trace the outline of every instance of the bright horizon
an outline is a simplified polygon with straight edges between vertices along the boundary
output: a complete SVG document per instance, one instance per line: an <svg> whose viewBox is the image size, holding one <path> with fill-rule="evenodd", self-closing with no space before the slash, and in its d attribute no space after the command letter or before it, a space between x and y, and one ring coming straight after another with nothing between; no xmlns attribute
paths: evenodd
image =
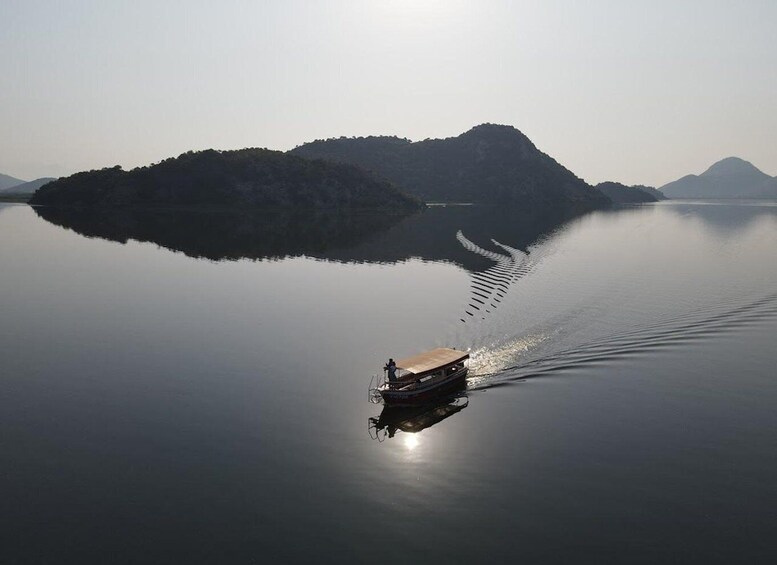
<svg viewBox="0 0 777 565"><path fill-rule="evenodd" d="M777 2L656 2L640 6L604 1L588 7L566 2L539 2L406 0L307 2L230 2L212 6L205 2L69 3L0 1L3 25L0 35L0 130L0 172L27 180L120 164L128 170L191 150L257 147L285 150L315 139L344 136L395 135L415 140L456 136L483 122L512 125L528 136L539 148L592 185L605 180L659 186L690 173L701 173L716 161L732 155L747 160L769 175L777 175L777 104L777 56L772 27L777 18Z"/></svg>

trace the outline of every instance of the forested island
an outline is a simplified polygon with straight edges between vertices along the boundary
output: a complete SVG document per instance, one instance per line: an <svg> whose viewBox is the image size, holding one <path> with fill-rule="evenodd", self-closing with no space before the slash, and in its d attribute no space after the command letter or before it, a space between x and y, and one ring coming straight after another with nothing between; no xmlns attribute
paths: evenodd
<svg viewBox="0 0 777 565"><path fill-rule="evenodd" d="M388 181L380 179L352 165L328 162L265 149L243 149L231 151L206 150L186 153L150 166L125 171L119 166L79 173L50 182L38 190L29 202L35 205L89 207L183 207L217 209L223 208L336 209L369 209L405 212L421 209L425 206L420 200L402 193Z"/></svg>
<svg viewBox="0 0 777 565"><path fill-rule="evenodd" d="M36 191L29 203L46 206L228 209L377 210L402 213L423 208L426 202L465 202L541 214L552 211L570 215L621 204L653 202L665 196L655 188L608 182L592 187L535 146L524 134L510 125L482 124L456 137L415 142L403 138L386 136L327 139L308 143L286 152L254 148L228 151L208 150L186 153L155 164L126 171L119 166L83 172L49 182Z"/></svg>
<svg viewBox="0 0 777 565"><path fill-rule="evenodd" d="M537 148L522 132L510 126L483 123L456 137L412 142L404 138L382 136L318 140L295 148L292 153L301 156L357 165L374 172L408 193L426 201L469 202L534 210L559 209L589 210L607 207L612 203L608 198Z"/></svg>
<svg viewBox="0 0 777 565"><path fill-rule="evenodd" d="M615 182L608 181L597 184L596 188L617 204L633 204L654 202L665 199L662 193L655 188L642 185L629 186Z"/></svg>

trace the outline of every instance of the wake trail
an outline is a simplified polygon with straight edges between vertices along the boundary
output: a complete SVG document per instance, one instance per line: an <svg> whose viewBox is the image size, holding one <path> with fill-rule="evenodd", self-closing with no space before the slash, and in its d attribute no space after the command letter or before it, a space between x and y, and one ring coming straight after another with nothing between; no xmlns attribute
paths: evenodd
<svg viewBox="0 0 777 565"><path fill-rule="evenodd" d="M560 350L522 362L509 364L495 371L477 373L478 365L477 361L468 381L468 390L482 390L533 377L616 359L716 336L755 324L774 321L777 317L777 292L743 304L708 307L648 324L573 347ZM538 338L534 338L534 343L524 344L523 349L528 350L530 345L536 345ZM479 365L485 368L489 364L484 361ZM503 349L507 351L511 348L507 344ZM485 352L482 356L487 359L489 353Z"/></svg>
<svg viewBox="0 0 777 565"><path fill-rule="evenodd" d="M459 319L464 323L476 320L483 320L497 308L514 282L531 271L532 265L527 253L500 243L492 239L492 243L506 253L485 249L465 237L460 229L456 235L457 240L465 249L494 261L495 265L483 272L470 274L470 296L464 312L468 317L463 316Z"/></svg>

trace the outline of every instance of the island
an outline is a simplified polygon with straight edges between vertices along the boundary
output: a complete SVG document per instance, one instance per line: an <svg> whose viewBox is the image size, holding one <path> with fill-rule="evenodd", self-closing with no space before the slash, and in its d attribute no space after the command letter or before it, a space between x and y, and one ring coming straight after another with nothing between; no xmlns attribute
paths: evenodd
<svg viewBox="0 0 777 565"><path fill-rule="evenodd" d="M629 186L615 182L608 181L597 184L596 188L612 200L616 204L637 204L654 202L665 198L657 189L640 185L634 186Z"/></svg>
<svg viewBox="0 0 777 565"><path fill-rule="evenodd" d="M209 150L185 153L152 165L125 171L120 166L84 172L49 182L36 191L29 203L33 205L83 207L164 207L212 209L227 208L373 210L402 213L423 209L423 202L402 192L389 182L351 165L306 158L278 151L252 148L230 151Z"/></svg>
<svg viewBox="0 0 777 565"><path fill-rule="evenodd" d="M610 207L611 200L537 148L528 137L512 126L493 124L481 124L456 137L441 139L431 139L415 142L400 137L380 136L329 139L310 142L293 149L291 153L304 157L325 159L332 162L353 164L372 171L409 193L428 202L465 202L540 211L549 209L584 211Z"/></svg>

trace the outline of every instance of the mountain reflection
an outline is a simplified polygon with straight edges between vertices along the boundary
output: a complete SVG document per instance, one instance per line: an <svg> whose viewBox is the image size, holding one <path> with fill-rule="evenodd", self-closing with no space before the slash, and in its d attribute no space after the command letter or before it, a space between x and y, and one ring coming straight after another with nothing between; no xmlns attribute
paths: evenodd
<svg viewBox="0 0 777 565"><path fill-rule="evenodd" d="M393 438L397 431L409 433L417 433L438 423L459 412L468 406L468 398L463 394L462 396L444 398L436 403L409 407L391 406L385 405L379 417L370 417L368 421L368 427L371 438L381 441L388 438Z"/></svg>
<svg viewBox="0 0 777 565"><path fill-rule="evenodd" d="M541 214L474 206L434 206L423 212L411 216L371 213L220 211L106 209L35 207L35 212L45 220L83 235L125 243L129 240L154 243L162 247L194 257L219 261L248 258L257 260L304 256L339 262L393 263L413 258L456 263L473 272L487 271L499 260L498 253L511 257L577 214L563 211ZM493 247L493 240L497 240L496 253L484 250L481 245Z"/></svg>
<svg viewBox="0 0 777 565"><path fill-rule="evenodd" d="M765 219L777 220L777 204L773 201L752 201L715 200L711 201L668 201L662 205L676 214L690 220L697 220L707 229L718 235L727 237L747 229L758 221Z"/></svg>
<svg viewBox="0 0 777 565"><path fill-rule="evenodd" d="M347 248L389 228L398 219L391 216L373 214L277 213L264 213L249 211L220 210L216 211L118 208L114 209L35 207L36 213L45 220L88 237L96 237L124 243L131 239L142 242L151 242L168 249L182 252L191 257L215 260L260 259L279 259L303 255L321 256L331 249Z"/></svg>

